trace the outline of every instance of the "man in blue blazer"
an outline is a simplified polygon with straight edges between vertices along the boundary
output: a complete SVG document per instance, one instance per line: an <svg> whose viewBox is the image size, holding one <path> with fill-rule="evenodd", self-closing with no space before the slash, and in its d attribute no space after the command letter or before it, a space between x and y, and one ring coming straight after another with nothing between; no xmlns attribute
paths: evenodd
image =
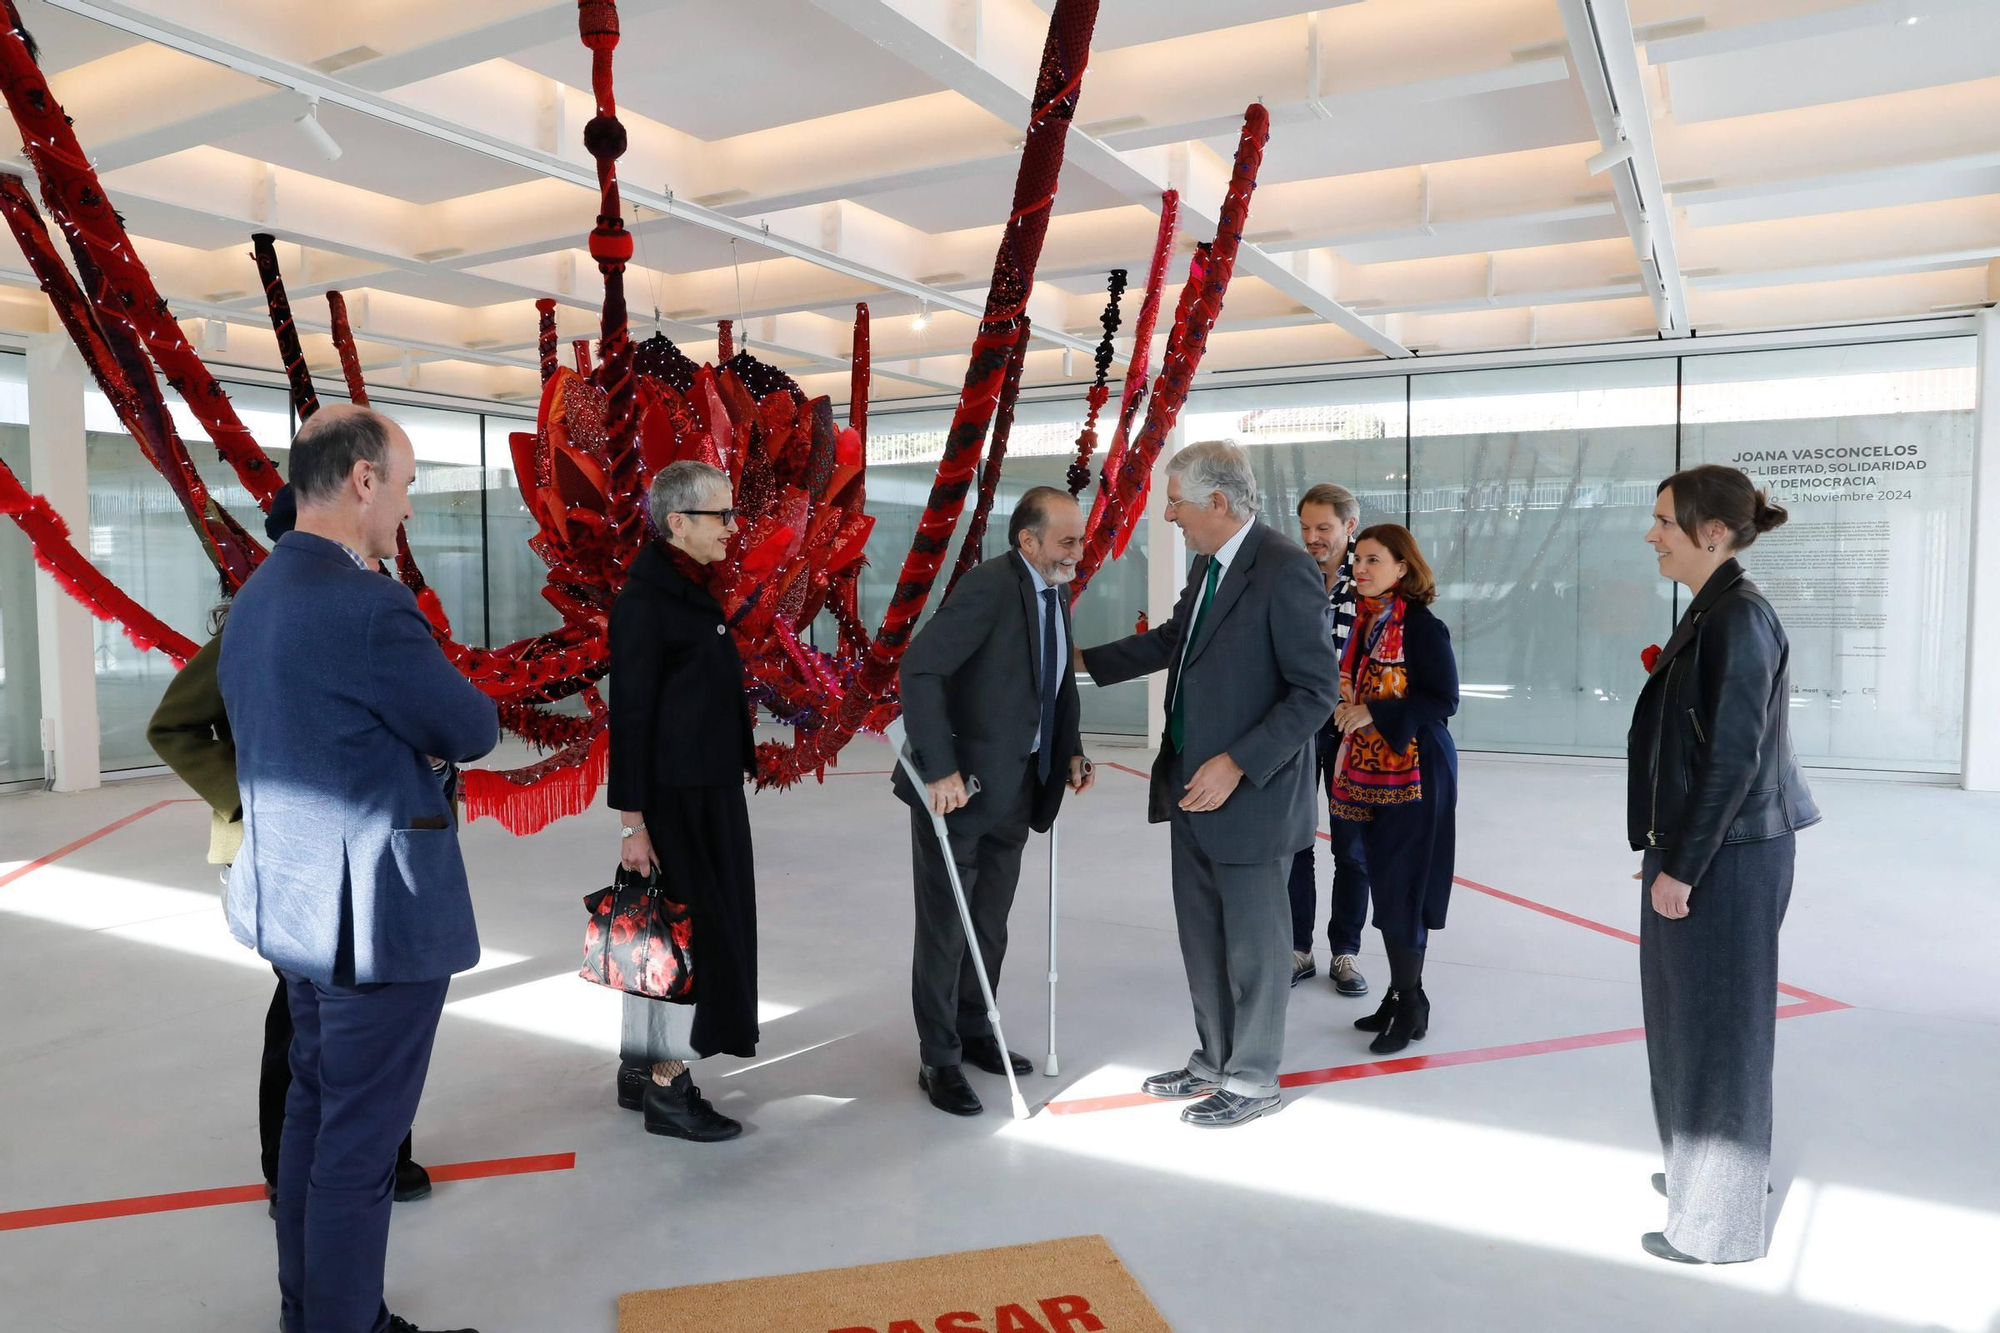
<svg viewBox="0 0 2000 1333"><path fill-rule="evenodd" d="M496 706L450 665L408 588L371 570L370 561L392 559L416 470L412 443L393 421L362 408L324 406L298 431L289 463L299 520L238 594L223 635L218 675L236 747L244 840L231 872L225 907L233 933L277 968L287 984L295 1027L276 1202L282 1318L289 1333L414 1333L382 1305L382 1287L396 1149L414 1118L450 976L475 965L480 953L467 881L450 810L431 761L471 762L498 741Z"/></svg>

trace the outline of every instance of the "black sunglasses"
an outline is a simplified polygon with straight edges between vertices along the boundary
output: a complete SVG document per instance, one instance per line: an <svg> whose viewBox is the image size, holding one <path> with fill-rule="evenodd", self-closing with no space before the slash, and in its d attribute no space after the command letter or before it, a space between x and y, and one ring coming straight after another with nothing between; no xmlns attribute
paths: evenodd
<svg viewBox="0 0 2000 1333"><path fill-rule="evenodd" d="M741 510L737 508L732 507L723 509L696 509L672 511L686 515L701 515L716 516L725 525L735 520L740 516Z"/></svg>

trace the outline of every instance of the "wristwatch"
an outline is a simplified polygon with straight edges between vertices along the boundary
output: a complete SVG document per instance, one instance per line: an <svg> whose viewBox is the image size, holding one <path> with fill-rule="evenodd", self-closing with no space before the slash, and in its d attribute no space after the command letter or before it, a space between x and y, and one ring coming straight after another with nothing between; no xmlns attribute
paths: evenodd
<svg viewBox="0 0 2000 1333"><path fill-rule="evenodd" d="M644 826L621 826L620 830L621 840L629 838L645 831Z"/></svg>

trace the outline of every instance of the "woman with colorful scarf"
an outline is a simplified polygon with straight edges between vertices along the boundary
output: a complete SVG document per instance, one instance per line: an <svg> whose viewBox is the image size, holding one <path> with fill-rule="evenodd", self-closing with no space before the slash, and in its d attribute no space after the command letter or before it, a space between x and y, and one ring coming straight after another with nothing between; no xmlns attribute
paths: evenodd
<svg viewBox="0 0 2000 1333"><path fill-rule="evenodd" d="M1383 524L1366 529L1356 537L1353 575L1360 597L1357 618L1342 655L1341 701L1333 725L1342 735L1332 775L1331 815L1359 825L1371 880L1375 927L1382 933L1391 970L1391 986L1376 1014L1356 1021L1355 1028L1378 1034L1369 1049L1378 1055L1400 1051L1427 1032L1431 1006L1421 983L1428 932L1444 927L1452 882L1455 850L1456 749L1445 723L1458 705L1458 676L1448 630L1428 608L1435 597L1435 579L1412 534L1401 525Z"/></svg>

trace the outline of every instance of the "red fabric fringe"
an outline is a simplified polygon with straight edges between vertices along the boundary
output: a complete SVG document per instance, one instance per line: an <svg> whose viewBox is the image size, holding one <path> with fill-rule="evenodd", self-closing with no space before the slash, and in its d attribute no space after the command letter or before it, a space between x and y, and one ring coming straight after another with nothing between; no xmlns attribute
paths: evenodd
<svg viewBox="0 0 2000 1333"><path fill-rule="evenodd" d="M538 832L552 822L590 809L608 774L609 726L601 726L593 739L575 744L536 764L515 770L465 770L461 776L462 807L467 821L491 817L516 836Z"/></svg>

